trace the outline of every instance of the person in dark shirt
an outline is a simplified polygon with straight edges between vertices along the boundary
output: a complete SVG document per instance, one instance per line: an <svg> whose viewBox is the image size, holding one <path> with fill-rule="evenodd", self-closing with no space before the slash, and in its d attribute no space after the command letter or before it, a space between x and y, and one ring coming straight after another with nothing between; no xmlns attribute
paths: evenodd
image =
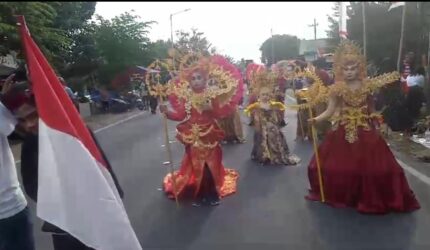
<svg viewBox="0 0 430 250"><path fill-rule="evenodd" d="M39 119L34 99L31 99L22 105L14 112L16 117L18 118L18 127L23 138L23 142L21 150L21 169L22 181L25 192L33 201L37 203L38 177L38 125L38 121ZM86 246L78 240L68 233L53 225L45 221L42 227L42 231L52 233L54 250L88 250L93 249ZM104 159L107 164L107 168L112 177L121 198L123 198L124 194L113 171L111 166L92 131L89 129L90 132Z"/></svg>

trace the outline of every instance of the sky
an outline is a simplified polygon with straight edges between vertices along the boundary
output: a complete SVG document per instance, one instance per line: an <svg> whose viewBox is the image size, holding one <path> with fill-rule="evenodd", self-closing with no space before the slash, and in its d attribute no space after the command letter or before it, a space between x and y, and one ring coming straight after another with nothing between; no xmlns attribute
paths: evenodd
<svg viewBox="0 0 430 250"><path fill-rule="evenodd" d="M271 29L274 34L285 34L294 35L301 39L314 39L314 29L308 25L313 24L315 17L317 24L317 38L326 38L326 32L329 24L326 16L333 13L334 2L97 2L96 13L106 18L111 18L127 11L134 10L134 13L140 16L142 21L157 21L152 26L148 37L153 41L160 39L166 40L170 38L170 14L190 8L189 11L173 15L173 30L191 31L191 28L196 28L204 34L212 45L216 47L219 53L231 56L236 60L245 59L252 59L257 63L261 63L260 59L261 55L260 47L263 42L271 36ZM174 40L177 39L174 33Z"/></svg>

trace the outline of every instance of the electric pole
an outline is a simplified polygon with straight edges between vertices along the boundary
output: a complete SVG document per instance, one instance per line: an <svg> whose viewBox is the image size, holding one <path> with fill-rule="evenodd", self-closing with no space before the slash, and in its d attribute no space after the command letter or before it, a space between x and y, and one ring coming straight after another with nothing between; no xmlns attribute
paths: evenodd
<svg viewBox="0 0 430 250"><path fill-rule="evenodd" d="M315 28L314 29L314 39L316 40L317 39L317 35L316 35L318 23L316 23L316 19L314 17L314 23L310 25L307 26Z"/></svg>

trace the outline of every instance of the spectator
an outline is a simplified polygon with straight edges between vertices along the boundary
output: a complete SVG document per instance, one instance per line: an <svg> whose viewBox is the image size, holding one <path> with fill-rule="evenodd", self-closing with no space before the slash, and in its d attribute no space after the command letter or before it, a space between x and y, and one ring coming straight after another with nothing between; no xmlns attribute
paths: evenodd
<svg viewBox="0 0 430 250"><path fill-rule="evenodd" d="M330 76L324 68L325 60L321 58L319 58L312 63L315 67L315 73L321 80L325 86L332 84L332 80L330 77Z"/></svg>
<svg viewBox="0 0 430 250"><path fill-rule="evenodd" d="M33 231L33 226L30 217L29 211L26 200L18 182L15 163L7 138L13 132L17 122L9 110L15 107L12 106L6 107L3 103L4 98L11 92L12 86L12 78L16 75L10 75L3 84L0 99L0 187L0 249L5 250L35 250Z"/></svg>
<svg viewBox="0 0 430 250"><path fill-rule="evenodd" d="M24 189L27 194L33 201L37 203L38 175L38 156L39 152L38 147L38 121L39 119L34 100L30 100L22 105L14 112L19 121L19 127L23 129L23 142L21 150L21 172ZM53 225L47 222L43 222L42 231L45 232L52 233L52 238L54 250L92 250L68 233ZM119 184L110 164L99 145L94 135L90 130L92 136L100 150L104 159L107 164L107 168L111 175L121 198L123 197L123 192Z"/></svg>
<svg viewBox="0 0 430 250"><path fill-rule="evenodd" d="M63 85L65 89L65 90L71 99L73 103L78 111L79 113L80 111L78 97L74 94L71 88L69 87L68 86L64 79L65 78L59 77L58 78Z"/></svg>
<svg viewBox="0 0 430 250"><path fill-rule="evenodd" d="M422 107L425 102L424 90L423 89L425 81L425 72L423 67L418 67L410 73L406 78L406 82L409 89L406 99L406 105L408 110L409 116L410 114L412 120L415 121L419 118L420 112Z"/></svg>
<svg viewBox="0 0 430 250"><path fill-rule="evenodd" d="M404 60L403 59L403 64L400 70L401 74L401 77L402 89L404 93L407 93L409 89L407 85L406 79L411 72L414 71L415 63L415 56L414 52L410 52L408 53L407 53Z"/></svg>

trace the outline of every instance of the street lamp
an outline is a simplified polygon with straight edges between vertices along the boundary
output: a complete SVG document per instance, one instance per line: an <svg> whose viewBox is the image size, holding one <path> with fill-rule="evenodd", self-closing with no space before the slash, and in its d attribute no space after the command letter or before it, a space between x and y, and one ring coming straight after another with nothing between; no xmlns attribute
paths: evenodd
<svg viewBox="0 0 430 250"><path fill-rule="evenodd" d="M170 14L170 19L171 35L171 45L173 56L173 67L176 72L175 65L175 55L173 51L174 50L173 33L173 16L181 13L186 12L192 9L188 8L183 10L182 10L175 13Z"/></svg>

